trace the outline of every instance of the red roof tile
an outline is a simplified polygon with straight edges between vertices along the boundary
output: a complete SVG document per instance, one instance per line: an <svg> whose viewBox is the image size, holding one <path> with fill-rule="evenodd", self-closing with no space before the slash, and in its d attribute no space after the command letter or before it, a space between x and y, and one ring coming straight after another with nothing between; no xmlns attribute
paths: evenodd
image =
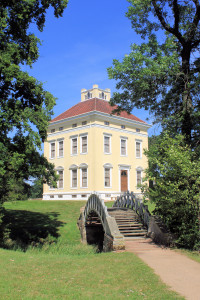
<svg viewBox="0 0 200 300"><path fill-rule="evenodd" d="M108 114L112 114L112 111L118 106L110 106L109 102L106 101L101 99L95 98L93 98L82 102L80 102L53 119L52 118L51 122L54 122L66 119L72 117L87 113L89 112L96 111ZM119 118L120 117L140 122L147 124L143 121L135 116L131 114L129 114L125 111L123 111L119 114Z"/></svg>

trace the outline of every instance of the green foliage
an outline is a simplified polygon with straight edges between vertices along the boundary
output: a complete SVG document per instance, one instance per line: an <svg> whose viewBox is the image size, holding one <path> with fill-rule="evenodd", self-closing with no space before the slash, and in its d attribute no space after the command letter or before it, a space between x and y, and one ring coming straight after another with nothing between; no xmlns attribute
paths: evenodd
<svg viewBox="0 0 200 300"><path fill-rule="evenodd" d="M128 0L130 6L128 10L127 17L131 20L132 26L136 33L140 35L145 41L139 45L135 44L131 45L131 53L125 56L122 62L115 59L112 67L108 69L109 78L118 80L116 86L121 92L114 93L111 103L119 105L119 110L124 109L130 112L134 107L139 108L143 108L150 111L154 117L154 122L159 123L165 128L175 133L182 133L185 137L186 142L194 148L199 148L200 114L199 92L200 86L200 58L198 49L200 42L200 27L199 23L200 17L199 11L200 7L199 1L179 1L175 0L171 1L149 0L142 1L134 0Z"/></svg>
<svg viewBox="0 0 200 300"><path fill-rule="evenodd" d="M30 198L42 198L43 192L43 181L42 177L35 179L33 184L30 189Z"/></svg>
<svg viewBox="0 0 200 300"><path fill-rule="evenodd" d="M146 197L151 199L155 204L155 213L161 216L164 222L175 236L177 246L192 249L199 246L199 223L198 219L199 215L200 187L200 161L195 158L195 153L189 147L185 145L183 136L179 135L172 139L167 133L164 133L155 139L149 150L145 152L149 160L149 167L146 171L147 178L155 182L154 187L145 185L144 189Z"/></svg>
<svg viewBox="0 0 200 300"><path fill-rule="evenodd" d="M48 92L44 90L42 84L26 72L22 70L21 66L25 64L30 66L37 60L39 55L38 48L40 41L34 34L29 32L31 23L35 23L38 29L42 32L45 22L45 15L47 10L51 5L54 9L54 15L58 17L62 16L63 11L67 4L67 0L48 0L44 1L38 0L23 0L19 1L7 0L8 1L0 0L0 101L0 151L1 155L0 160L0 204L10 198L10 187L21 178L21 180L28 180L30 176L37 177L42 175L45 182L55 182L56 179L53 165L49 163L38 151L41 147L41 143L45 140L47 126L53 112L52 110L55 103L55 98Z"/></svg>

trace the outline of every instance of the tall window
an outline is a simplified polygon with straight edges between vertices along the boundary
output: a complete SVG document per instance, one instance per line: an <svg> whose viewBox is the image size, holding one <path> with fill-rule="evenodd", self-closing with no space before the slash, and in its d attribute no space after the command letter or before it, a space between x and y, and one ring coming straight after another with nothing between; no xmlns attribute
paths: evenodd
<svg viewBox="0 0 200 300"><path fill-rule="evenodd" d="M77 154L77 138L72 138L72 153L73 155Z"/></svg>
<svg viewBox="0 0 200 300"><path fill-rule="evenodd" d="M72 172L72 188L76 188L77 186L77 169L73 169Z"/></svg>
<svg viewBox="0 0 200 300"><path fill-rule="evenodd" d="M127 152L126 145L127 147L126 143L126 139L121 139L121 155L125 155L123 156L127 155Z"/></svg>
<svg viewBox="0 0 200 300"><path fill-rule="evenodd" d="M81 136L81 153L87 153L87 136L83 136L82 138Z"/></svg>
<svg viewBox="0 0 200 300"><path fill-rule="evenodd" d="M140 170L135 171L137 172L136 176L137 174L137 186L142 184L142 171Z"/></svg>
<svg viewBox="0 0 200 300"><path fill-rule="evenodd" d="M136 158L141 158L141 142L136 141Z"/></svg>
<svg viewBox="0 0 200 300"><path fill-rule="evenodd" d="M108 136L104 136L104 153L109 154L111 152L110 149L110 137Z"/></svg>
<svg viewBox="0 0 200 300"><path fill-rule="evenodd" d="M59 178L58 183L58 187L59 189L63 188L63 170L59 170L58 172Z"/></svg>
<svg viewBox="0 0 200 300"><path fill-rule="evenodd" d="M82 187L87 187L87 168L83 168L84 169L81 169L82 177L82 181L81 184L82 182Z"/></svg>
<svg viewBox="0 0 200 300"><path fill-rule="evenodd" d="M62 140L63 141L59 141L58 146L58 155L59 157L63 157L64 153L63 148L64 150L64 141Z"/></svg>
<svg viewBox="0 0 200 300"><path fill-rule="evenodd" d="M104 169L105 175L104 173L105 182L104 183L105 187L110 187L111 186L110 181L110 168L106 168Z"/></svg>
<svg viewBox="0 0 200 300"><path fill-rule="evenodd" d="M55 142L52 142L50 145L50 158L55 158Z"/></svg>

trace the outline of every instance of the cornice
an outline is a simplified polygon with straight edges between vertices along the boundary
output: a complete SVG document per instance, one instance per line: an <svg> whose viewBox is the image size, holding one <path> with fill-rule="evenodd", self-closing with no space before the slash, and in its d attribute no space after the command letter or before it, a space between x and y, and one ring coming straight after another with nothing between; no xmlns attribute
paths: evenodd
<svg viewBox="0 0 200 300"><path fill-rule="evenodd" d="M85 117L91 116L95 116L101 117L105 120L106 117L106 120L113 121L117 123L122 124L123 122L123 125L129 124L137 126L139 128L147 129L152 127L152 125L138 121L125 118L120 116L112 115L94 110L94 111L89 112L85 113L75 116L63 119L58 121L52 122L49 124L49 128L50 128L58 124L60 124L66 122L68 123L69 122L76 120L81 119Z"/></svg>
<svg viewBox="0 0 200 300"><path fill-rule="evenodd" d="M72 134L73 132L73 136L78 136L79 133L77 132L84 130L82 129L86 130L94 127L99 128L101 128L106 131L111 130L111 131L120 132L123 136L126 134L131 134L136 136L137 138L146 137L149 135L140 132L136 132L129 130L125 129L117 128L111 126L107 126L99 124L93 123L93 124L81 126L80 127L72 128L65 130L60 131L53 133L49 133L47 137L56 139L56 136L63 134ZM104 134L107 134L105 131ZM46 141L49 142L49 140ZM85 132L84 135L86 134Z"/></svg>

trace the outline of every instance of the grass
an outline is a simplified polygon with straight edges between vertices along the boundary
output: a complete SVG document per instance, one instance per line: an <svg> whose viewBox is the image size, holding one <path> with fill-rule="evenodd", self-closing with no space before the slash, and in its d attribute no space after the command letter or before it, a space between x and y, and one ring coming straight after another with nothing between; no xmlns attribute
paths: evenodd
<svg viewBox="0 0 200 300"><path fill-rule="evenodd" d="M76 224L79 216L80 208L86 203L79 201L21 201L13 203L6 203L7 214L4 220L4 225L7 232L7 242L5 239L5 245L8 249L0 249L0 289L1 299L107 299L124 299L128 297L132 299L183 299L166 287L153 272L150 268L143 263L139 258L132 253L96 253L94 247L80 244L80 235ZM10 249L16 249L16 251Z"/></svg>
<svg viewBox="0 0 200 300"><path fill-rule="evenodd" d="M200 263L200 252L196 251L192 251L183 249L176 249L176 251L180 252L185 255L192 259L193 260L199 263Z"/></svg>

